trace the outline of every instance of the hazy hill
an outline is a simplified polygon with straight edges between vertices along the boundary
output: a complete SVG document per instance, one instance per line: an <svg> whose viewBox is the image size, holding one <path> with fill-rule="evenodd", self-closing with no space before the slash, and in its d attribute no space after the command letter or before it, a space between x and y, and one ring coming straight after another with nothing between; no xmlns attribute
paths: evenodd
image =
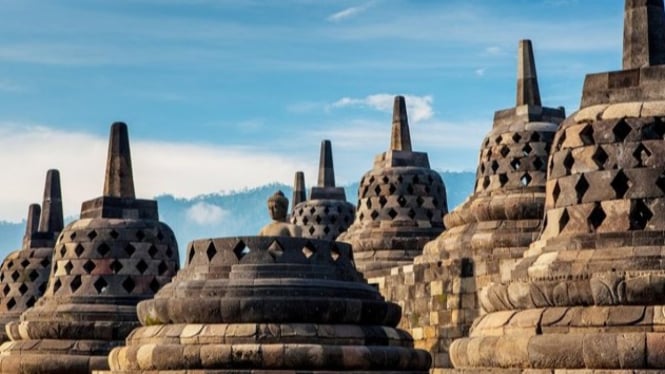
<svg viewBox="0 0 665 374"><path fill-rule="evenodd" d="M262 226L268 222L266 202L267 198L278 189L282 190L290 200L292 192L291 186L276 184L271 184L260 187L224 194L213 193L189 199L175 198L169 195L158 196L160 218L174 230L181 250L181 257L187 244L191 239L215 236L250 235L256 234ZM449 210L453 208L464 200L470 193L473 187L475 175L470 172L442 172L448 195ZM0 256L5 257L9 251L19 248L24 229L24 223L16 223L0 222ZM358 183L345 187L348 200L355 204L357 200L357 193Z"/></svg>

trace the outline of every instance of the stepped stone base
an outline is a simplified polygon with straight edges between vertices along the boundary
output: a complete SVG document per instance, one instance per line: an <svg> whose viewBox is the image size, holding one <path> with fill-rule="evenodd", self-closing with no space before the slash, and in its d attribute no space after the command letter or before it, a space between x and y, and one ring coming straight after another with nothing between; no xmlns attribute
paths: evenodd
<svg viewBox="0 0 665 374"><path fill-rule="evenodd" d="M476 368L472 369L434 369L430 371L430 374L665 374L665 370L653 369L655 370L637 369L609 370L607 369L568 369L504 369L490 368L486 369L480 368Z"/></svg>

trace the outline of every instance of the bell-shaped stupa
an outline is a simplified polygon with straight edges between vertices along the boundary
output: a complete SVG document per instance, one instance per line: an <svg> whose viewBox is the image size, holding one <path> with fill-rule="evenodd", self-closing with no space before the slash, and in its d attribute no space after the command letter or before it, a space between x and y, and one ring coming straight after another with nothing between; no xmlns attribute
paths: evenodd
<svg viewBox="0 0 665 374"><path fill-rule="evenodd" d="M333 240L341 233L347 230L353 221L355 208L351 203L347 202L344 188L335 186L335 180L331 144L330 140L322 140L321 145L318 181L318 185L311 188L309 199L298 203L303 196L304 184L304 177L302 177L302 186L299 188L299 178L296 174L296 184L294 192L293 212L291 218L292 223L302 228L302 237L326 240ZM301 192L298 196L296 194L300 188Z"/></svg>
<svg viewBox="0 0 665 374"><path fill-rule="evenodd" d="M58 237L64 226L61 192L60 179L58 170L50 170L47 172L42 204L43 209L37 204L31 204L29 208L25 232L21 249L11 253L5 258L0 267L0 338L3 342L8 340L4 326L9 322L18 320L22 312L33 306L38 299L45 293L51 269L51 260L54 246Z"/></svg>
<svg viewBox="0 0 665 374"><path fill-rule="evenodd" d="M345 233L339 236L338 240L352 244L357 267L368 277L378 276L388 272L390 268L411 263L416 256L421 254L425 244L444 231L443 216L447 211L447 203L445 187L440 175L430 168L428 156L425 152L413 152L412 148L405 101L404 97L398 95L394 101L391 142L389 150L376 156L373 169L366 173L360 181L358 193L358 205L354 222Z"/></svg>
<svg viewBox="0 0 665 374"><path fill-rule="evenodd" d="M126 346L114 349L108 357L112 373L134 374L163 373L281 373L422 373L427 374L431 359L425 351L413 349L411 336L395 327L400 317L400 307L384 300L375 287L368 285L353 266L351 246L344 243L291 236L257 236L195 240L189 244L186 267L151 300L140 302L137 311L143 326L133 331L126 341ZM286 214L286 210L280 210L279 222Z"/></svg>
<svg viewBox="0 0 665 374"><path fill-rule="evenodd" d="M486 368L496 372L500 368L539 370L563 370L583 369L592 373L664 372L665 367L665 216L665 64L665 17L662 0L627 0L625 6L624 51L623 71L587 75L580 109L563 122L553 141L546 190L546 212L544 228L539 240L533 243L513 272L509 282L493 285L481 292L481 304L489 313L475 321L469 338L457 340L451 346L451 357L455 367L477 372Z"/></svg>
<svg viewBox="0 0 665 374"><path fill-rule="evenodd" d="M103 196L83 203L80 218L64 228L55 246L52 271L45 294L34 306L23 313L19 321L7 323L6 330L11 340L0 347L0 371L15 373L88 373L92 370L108 368L107 354L112 348L123 343L126 336L139 324L136 314L136 303L151 297L178 271L178 249L173 233L169 227L158 220L157 202L153 200L140 200L135 198L127 126L123 123L116 123L112 126Z"/></svg>

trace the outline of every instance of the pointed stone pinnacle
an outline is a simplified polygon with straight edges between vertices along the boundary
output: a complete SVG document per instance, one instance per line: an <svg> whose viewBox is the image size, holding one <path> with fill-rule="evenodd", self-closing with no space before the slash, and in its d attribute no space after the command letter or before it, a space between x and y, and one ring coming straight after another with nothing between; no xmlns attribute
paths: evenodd
<svg viewBox="0 0 665 374"><path fill-rule="evenodd" d="M61 189L59 171L54 169L52 169L47 172L42 205L41 214L38 231L46 233L58 233L63 230L64 224Z"/></svg>
<svg viewBox="0 0 665 374"><path fill-rule="evenodd" d="M25 238L30 238L33 234L37 232L39 224L39 220L41 209L39 204L30 204L29 208L26 225Z"/></svg>
<svg viewBox="0 0 665 374"><path fill-rule="evenodd" d="M333 162L331 143L330 140L324 140L321 142L320 161L319 166L318 183L318 187L335 187L335 182Z"/></svg>
<svg viewBox="0 0 665 374"><path fill-rule="evenodd" d="M295 174L292 202L292 207L294 207L301 202L306 201L306 193L304 175L303 171L297 171Z"/></svg>
<svg viewBox="0 0 665 374"><path fill-rule="evenodd" d="M626 0L624 18L623 70L625 70L657 65L665 64L665 15L664 11L663 0Z"/></svg>
<svg viewBox="0 0 665 374"><path fill-rule="evenodd" d="M404 151L412 151L409 127L405 99L403 96L396 96L394 100L391 141L391 150Z"/></svg>
<svg viewBox="0 0 665 374"><path fill-rule="evenodd" d="M127 124L120 122L116 122L111 126L104 189L104 196L133 199L135 195L132 168L129 142Z"/></svg>
<svg viewBox="0 0 665 374"><path fill-rule="evenodd" d="M540 96L532 44L530 40L520 40L518 47L518 61L517 84L517 92L516 105L519 106L525 105L542 106Z"/></svg>

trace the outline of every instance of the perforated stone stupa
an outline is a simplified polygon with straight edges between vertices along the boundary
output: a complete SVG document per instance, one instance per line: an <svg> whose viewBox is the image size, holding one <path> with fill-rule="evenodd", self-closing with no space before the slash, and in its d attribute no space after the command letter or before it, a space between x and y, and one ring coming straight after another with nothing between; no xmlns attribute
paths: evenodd
<svg viewBox="0 0 665 374"><path fill-rule="evenodd" d="M334 170L331 144L330 140L323 140L321 144L318 185L311 188L309 199L296 204L296 200L302 199L302 195L296 197L297 185L294 191L294 204L291 222L302 228L302 237L326 240L333 240L341 233L347 230L353 221L355 211L355 207L346 200L344 188L335 186ZM304 190L304 178L302 187Z"/></svg>
<svg viewBox="0 0 665 374"><path fill-rule="evenodd" d="M0 339L4 341L8 340L4 327L8 322L18 320L22 312L33 306L46 290L51 268L51 259L54 245L64 225L60 181L58 170L51 170L47 172L42 205L43 209L37 204L30 205L27 220L26 229L21 249L11 253L5 258L0 267Z"/></svg>
<svg viewBox="0 0 665 374"><path fill-rule="evenodd" d="M143 326L133 331L124 347L114 349L108 357L112 373L207 373L211 374L290 373L428 373L430 359L427 352L413 349L410 335L394 327L400 319L399 306L384 301L376 289L365 282L353 266L351 247L343 243L296 237L258 236L196 240L189 244L186 267L151 300L139 303L137 310Z"/></svg>
<svg viewBox="0 0 665 374"><path fill-rule="evenodd" d="M539 240L532 244L508 282L488 287L481 295L483 306L489 313L475 321L470 338L456 340L451 347L451 356L455 367L477 372L484 368L547 369L592 369L584 372L665 372L665 273L662 268L665 257L665 130L665 17L662 0L627 0L625 6L624 57L622 71L587 75L585 80L581 108L564 121L554 138L546 190L546 222Z"/></svg>
<svg viewBox="0 0 665 374"><path fill-rule="evenodd" d="M4 373L88 373L92 370L108 368L107 353L115 346L122 344L125 338L138 324L135 306L137 302L152 297L178 270L178 249L173 233L169 227L158 221L157 203L153 200L135 199L127 128L124 123L116 123L112 126L103 196L83 203L80 218L65 227L55 246L52 272L45 295L31 308L23 313L19 321L9 323L6 328L11 341L0 346L0 370Z"/></svg>
<svg viewBox="0 0 665 374"><path fill-rule="evenodd" d="M445 187L442 179L438 173L430 168L428 154L421 152L413 152L412 148L405 101L404 97L396 96L394 103L391 142L389 151L376 156L373 169L364 175L359 184L357 212L353 223L346 233L339 236L338 240L353 244L357 268L369 277L383 274L393 267L412 263L414 257L421 254L425 243L433 239L443 231L443 216L447 211L447 201Z"/></svg>

